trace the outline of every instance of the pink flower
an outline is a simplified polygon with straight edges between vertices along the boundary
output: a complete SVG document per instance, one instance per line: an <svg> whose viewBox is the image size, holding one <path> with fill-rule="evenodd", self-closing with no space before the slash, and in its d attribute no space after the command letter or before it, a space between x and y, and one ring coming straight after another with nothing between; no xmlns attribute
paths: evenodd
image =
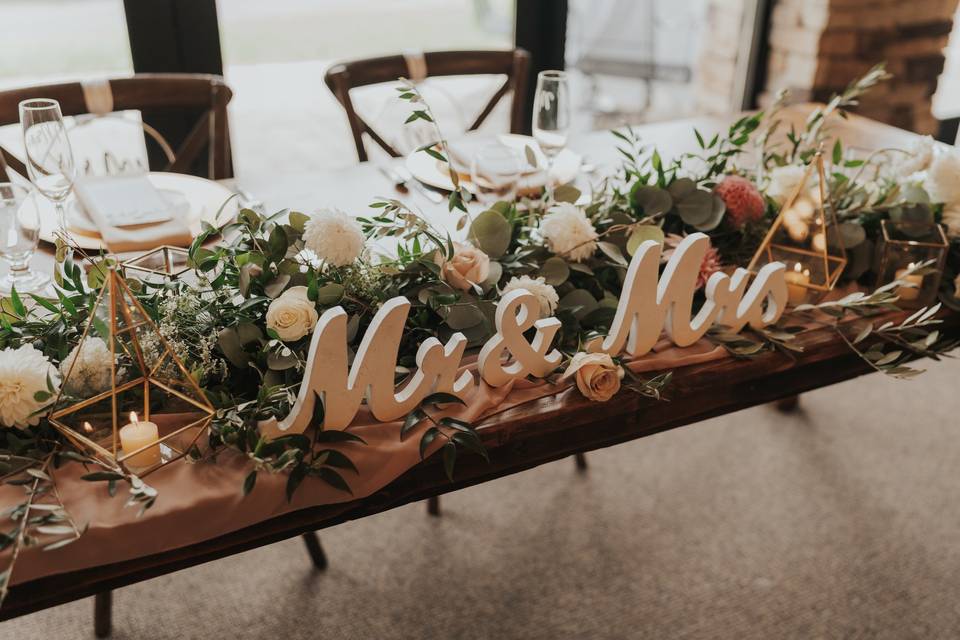
<svg viewBox="0 0 960 640"><path fill-rule="evenodd" d="M702 262L696 283L696 288L701 288L705 286L711 275L722 269L721 259L719 253L715 247L711 244L704 257ZM665 237L664 244L667 248L661 255L661 261L666 262L673 254L676 248L685 237L675 234L669 234Z"/></svg>
<svg viewBox="0 0 960 640"><path fill-rule="evenodd" d="M759 221L763 216L765 209L765 202L757 187L750 181L743 177L735 175L728 175L716 185L714 192L725 202L727 219L735 229L741 229L746 223Z"/></svg>

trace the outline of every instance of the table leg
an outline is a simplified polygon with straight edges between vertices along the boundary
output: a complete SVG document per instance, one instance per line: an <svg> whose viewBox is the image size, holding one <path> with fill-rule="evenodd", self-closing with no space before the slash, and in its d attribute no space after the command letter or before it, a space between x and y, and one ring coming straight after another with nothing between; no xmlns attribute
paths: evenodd
<svg viewBox="0 0 960 640"><path fill-rule="evenodd" d="M799 395L794 395L782 398L776 401L775 405L778 411L785 413L790 413L798 410L799 406Z"/></svg>
<svg viewBox="0 0 960 640"><path fill-rule="evenodd" d="M585 472L588 467L586 458L584 453L581 452L574 455L576 467L577 471L581 472Z"/></svg>
<svg viewBox="0 0 960 640"><path fill-rule="evenodd" d="M94 630L96 638L106 638L111 635L112 625L112 591L108 590L94 595Z"/></svg>
<svg viewBox="0 0 960 640"><path fill-rule="evenodd" d="M327 558L321 544L318 534L315 532L310 532L301 535L304 542L315 569L319 571L323 571L327 568L328 564Z"/></svg>
<svg viewBox="0 0 960 640"><path fill-rule="evenodd" d="M437 517L440 515L440 509L439 496L430 496L427 501L427 511L429 515Z"/></svg>

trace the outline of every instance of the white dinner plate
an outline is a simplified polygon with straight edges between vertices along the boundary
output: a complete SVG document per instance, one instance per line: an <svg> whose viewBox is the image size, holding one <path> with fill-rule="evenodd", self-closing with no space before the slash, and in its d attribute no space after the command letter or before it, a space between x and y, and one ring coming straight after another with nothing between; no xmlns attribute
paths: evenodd
<svg viewBox="0 0 960 640"><path fill-rule="evenodd" d="M406 157L406 166L414 178L429 186L449 191L453 189L453 185L444 165L426 153L422 152L414 152ZM576 176L581 165L582 159L580 155L568 149L564 149L557 156L551 171L551 177L556 185L572 181ZM546 167L548 162L533 137L514 134L502 134L497 137L503 144L518 149L522 154L525 147L530 146L534 151L537 157L538 166ZM468 189L473 188L468 180L461 180Z"/></svg>
<svg viewBox="0 0 960 640"><path fill-rule="evenodd" d="M201 231L201 223L205 221L211 224L217 224L216 215L226 200L234 195L232 191L220 183L199 177L184 174L152 172L147 177L187 220L192 234L196 237ZM83 210L75 197L71 197L66 204L67 222L71 236L79 248L93 251L108 250L92 222ZM54 205L44 197L38 195L37 200L41 221L40 239L49 243L55 242L55 233L59 225ZM237 213L239 206L235 198L222 212L219 223L225 222Z"/></svg>

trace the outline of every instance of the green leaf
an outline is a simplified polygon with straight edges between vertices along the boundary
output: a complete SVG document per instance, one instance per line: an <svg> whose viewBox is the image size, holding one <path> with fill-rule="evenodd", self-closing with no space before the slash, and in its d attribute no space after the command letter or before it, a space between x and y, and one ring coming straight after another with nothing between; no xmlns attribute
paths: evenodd
<svg viewBox="0 0 960 640"><path fill-rule="evenodd" d="M455 442L449 441L443 447L443 459L444 469L448 480L452 482L457 453L457 448Z"/></svg>
<svg viewBox="0 0 960 640"><path fill-rule="evenodd" d="M489 455L486 449L476 435L472 433L459 432L452 435L452 441L461 446L481 456L489 462Z"/></svg>
<svg viewBox="0 0 960 640"><path fill-rule="evenodd" d="M288 502L290 502L296 490L304 480L308 472L308 468L304 463L299 463L290 470L286 485L286 497Z"/></svg>
<svg viewBox="0 0 960 640"><path fill-rule="evenodd" d="M341 452L333 449L329 449L322 452L326 457L324 464L339 468L349 469L355 473L359 473L357 468L350 458Z"/></svg>
<svg viewBox="0 0 960 640"><path fill-rule="evenodd" d="M328 467L321 467L317 473L320 479L336 489L343 491L352 495L352 491L347 483L339 473Z"/></svg>
<svg viewBox="0 0 960 640"><path fill-rule="evenodd" d="M401 428L400 435L402 441L410 431L427 418L426 414L420 409L415 409L407 415Z"/></svg>
<svg viewBox="0 0 960 640"><path fill-rule="evenodd" d="M11 286L10 299L13 311L20 318L24 318L26 315L26 309L17 291L15 286Z"/></svg>
<svg viewBox="0 0 960 640"><path fill-rule="evenodd" d="M581 191L569 184L565 184L556 187L553 192L553 198L555 202L575 203L581 196Z"/></svg>
<svg viewBox="0 0 960 640"><path fill-rule="evenodd" d="M119 473L107 471L98 471L81 476L81 479L87 481L112 481L121 480L125 477Z"/></svg>
<svg viewBox="0 0 960 640"><path fill-rule="evenodd" d="M543 277L546 283L555 287L560 285L568 280L570 273L570 268L565 260L558 256L554 256L547 259L541 266L539 275Z"/></svg>
<svg viewBox="0 0 960 640"><path fill-rule="evenodd" d="M833 164L839 165L841 163L843 155L841 138L837 138L833 146L832 153L832 160Z"/></svg>
<svg viewBox="0 0 960 640"><path fill-rule="evenodd" d="M439 436L441 435L441 431L437 427L433 426L424 432L419 444L419 449L420 459L423 460L426 452L431 443Z"/></svg>
<svg viewBox="0 0 960 640"><path fill-rule="evenodd" d="M257 477L257 471L253 470L245 477L242 488L242 495L245 496L249 494L254 488L256 483Z"/></svg>
<svg viewBox="0 0 960 640"><path fill-rule="evenodd" d="M310 218L308 215L294 211L289 212L288 221L290 226L300 233L304 232L306 223Z"/></svg>
<svg viewBox="0 0 960 640"><path fill-rule="evenodd" d="M656 225L638 225L631 233L627 241L626 248L629 255L633 256L643 242L650 240L654 241L662 245L664 241L664 234L661 228Z"/></svg>
<svg viewBox="0 0 960 640"><path fill-rule="evenodd" d="M341 284L331 282L317 289L316 302L321 306L329 307L340 303L345 295L345 287Z"/></svg>
<svg viewBox="0 0 960 640"><path fill-rule="evenodd" d="M630 199L635 208L640 208L645 216L654 216L662 214L670 210L673 206L673 199L668 191L658 187L641 185L638 183L631 191Z"/></svg>
<svg viewBox="0 0 960 640"><path fill-rule="evenodd" d="M561 298L558 305L558 310L571 310L573 314L578 320L584 317L600 305L590 292L584 289L575 289Z"/></svg>
<svg viewBox="0 0 960 640"><path fill-rule="evenodd" d="M421 406L441 404L449 404L453 403L466 406L466 402L454 394L443 392L435 392L425 397L421 402Z"/></svg>
<svg viewBox="0 0 960 640"><path fill-rule="evenodd" d="M317 441L327 443L345 443L350 442L363 444L367 444L361 437L349 432L340 430L324 430L317 435Z"/></svg>
<svg viewBox="0 0 960 640"><path fill-rule="evenodd" d="M470 241L492 259L496 259L502 256L507 250L510 244L513 228L509 221L499 212L492 210L487 210L478 215L470 226L469 235Z"/></svg>

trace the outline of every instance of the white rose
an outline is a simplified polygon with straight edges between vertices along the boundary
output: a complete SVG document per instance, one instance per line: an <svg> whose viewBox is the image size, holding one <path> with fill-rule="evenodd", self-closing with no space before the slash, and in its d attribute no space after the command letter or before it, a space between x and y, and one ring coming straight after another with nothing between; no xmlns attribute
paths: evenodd
<svg viewBox="0 0 960 640"><path fill-rule="evenodd" d="M103 340L98 337L88 336L82 343L75 346L61 363L59 368L63 381L64 390L71 395L82 398L91 397L111 387L111 356L109 348Z"/></svg>
<svg viewBox="0 0 960 640"><path fill-rule="evenodd" d="M8 348L0 351L0 423L8 427L17 427L23 429L29 426L38 424L40 419L39 410L48 405L53 399L59 389L59 376L57 370L43 354L31 345L23 345L16 349ZM50 397L43 400L37 400L36 396L38 392L51 393ZM48 389L47 383L48 377L52 383L53 390Z"/></svg>
<svg viewBox="0 0 960 640"><path fill-rule="evenodd" d="M519 289L523 289L531 293L537 298L539 305L541 318L545 318L551 316L558 305L559 297L554 287L546 283L543 277L532 278L525 275L518 277L513 277L504 287L501 293L501 296L505 295L511 291Z"/></svg>
<svg viewBox="0 0 960 640"><path fill-rule="evenodd" d="M266 326L275 331L280 340L287 342L298 340L311 332L317 323L319 316L314 303L307 298L307 287L301 286L295 286L285 291L282 295L271 302L266 313Z"/></svg>
<svg viewBox="0 0 960 640"><path fill-rule="evenodd" d="M804 167L797 165L786 165L774 168L770 171L768 188L766 190L766 195L773 199L782 206L797 190L803 181L806 171Z"/></svg>
<svg viewBox="0 0 960 640"><path fill-rule="evenodd" d="M365 245L365 238L359 224L347 214L337 209L326 209L319 211L305 223L303 238L306 248L331 265L339 267L351 264L361 255Z"/></svg>
<svg viewBox="0 0 960 640"><path fill-rule="evenodd" d="M591 222L580 208L570 203L559 203L551 208L540 222L540 232L552 252L576 262L581 262L593 255L597 248L597 233Z"/></svg>
<svg viewBox="0 0 960 640"><path fill-rule="evenodd" d="M925 188L933 202L945 203L949 205L956 203L960 204L960 150L952 148L941 153L936 154L927 171L927 177Z"/></svg>
<svg viewBox="0 0 960 640"><path fill-rule="evenodd" d="M562 380L574 375L579 391L590 400L605 402L614 396L620 389L621 381L625 374L624 370L613 361L610 355L603 353L591 353L579 352L573 357L569 366L562 376Z"/></svg>
<svg viewBox="0 0 960 640"><path fill-rule="evenodd" d="M903 178L915 173L926 170L930 165L933 159L935 143L932 136L915 137L902 151L905 153L897 153L893 166L894 177Z"/></svg>
<svg viewBox="0 0 960 640"><path fill-rule="evenodd" d="M473 284L479 285L485 281L489 275L490 269L490 261L488 256L482 251L468 244L453 242L454 254L448 261L442 252L435 253L435 262L441 266L441 278L453 288L465 291L470 290Z"/></svg>
<svg viewBox="0 0 960 640"><path fill-rule="evenodd" d="M944 207L942 214L942 218L941 222L947 227L947 236L951 238L960 238L960 203L954 203Z"/></svg>

